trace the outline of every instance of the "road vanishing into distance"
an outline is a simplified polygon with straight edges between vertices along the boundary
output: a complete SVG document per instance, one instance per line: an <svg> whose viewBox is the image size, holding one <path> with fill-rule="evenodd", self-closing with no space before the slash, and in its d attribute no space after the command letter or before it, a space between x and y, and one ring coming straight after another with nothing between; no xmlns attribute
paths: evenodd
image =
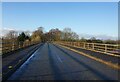
<svg viewBox="0 0 120 82"><path fill-rule="evenodd" d="M104 64L91 59L80 54L79 54L67 49L55 44L49 43L44 43L42 46L38 45L39 46L37 50L19 67L7 80L118 80L118 70L115 69L108 66Z"/></svg>

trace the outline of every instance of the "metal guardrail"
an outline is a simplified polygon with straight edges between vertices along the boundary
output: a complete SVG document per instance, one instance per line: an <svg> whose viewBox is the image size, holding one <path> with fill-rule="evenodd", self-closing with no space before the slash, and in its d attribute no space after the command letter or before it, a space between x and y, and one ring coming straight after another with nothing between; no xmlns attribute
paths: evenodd
<svg viewBox="0 0 120 82"><path fill-rule="evenodd" d="M114 45L116 44L106 44L96 43L92 43L78 42L71 42L62 41L58 42L55 43L57 43L66 45L75 47L80 48L91 50L104 53L107 53L120 55L120 51L119 46L118 44Z"/></svg>

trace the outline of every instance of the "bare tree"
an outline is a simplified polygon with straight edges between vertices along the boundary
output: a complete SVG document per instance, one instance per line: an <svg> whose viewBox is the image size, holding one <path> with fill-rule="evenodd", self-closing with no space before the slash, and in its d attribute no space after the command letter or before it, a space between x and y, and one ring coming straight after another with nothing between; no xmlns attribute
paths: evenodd
<svg viewBox="0 0 120 82"><path fill-rule="evenodd" d="M17 38L18 34L18 32L13 30L11 30L6 34L6 38L11 39L13 39Z"/></svg>
<svg viewBox="0 0 120 82"><path fill-rule="evenodd" d="M37 30L32 33L31 40L34 41L41 41L41 39L43 35L43 30L44 28L43 27L39 27Z"/></svg>
<svg viewBox="0 0 120 82"><path fill-rule="evenodd" d="M78 34L74 32L70 29L72 28L64 28L62 34L62 39L67 41L72 40L78 40L79 39L79 35L76 35Z"/></svg>
<svg viewBox="0 0 120 82"><path fill-rule="evenodd" d="M61 31L57 28L55 29L51 29L49 32L49 34L52 36L50 36L52 40L57 41L61 39Z"/></svg>
<svg viewBox="0 0 120 82"><path fill-rule="evenodd" d="M24 32L26 36L30 36L31 34L31 32L30 31L26 31Z"/></svg>

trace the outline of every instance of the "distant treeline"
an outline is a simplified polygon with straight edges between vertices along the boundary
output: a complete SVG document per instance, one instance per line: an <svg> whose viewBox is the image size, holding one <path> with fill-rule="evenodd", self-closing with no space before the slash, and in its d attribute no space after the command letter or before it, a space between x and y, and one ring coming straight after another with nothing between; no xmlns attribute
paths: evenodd
<svg viewBox="0 0 120 82"><path fill-rule="evenodd" d="M78 34L72 31L71 28L65 28L62 30L60 30L57 28L49 30L49 32L44 32L44 28L43 27L39 27L38 29L32 32L32 35L29 31L23 32L22 32L19 34L17 34L19 33L13 30L9 31L9 33L4 37L2 38L7 39L11 39L15 40L19 42L25 42L26 40L29 41L38 41L42 42L51 41L78 41L82 42L97 43L102 43L111 44L115 44L119 43L120 45L120 40L115 40L117 41L113 40L103 40L97 39L94 37L89 38L91 39L85 39L84 37L80 39Z"/></svg>

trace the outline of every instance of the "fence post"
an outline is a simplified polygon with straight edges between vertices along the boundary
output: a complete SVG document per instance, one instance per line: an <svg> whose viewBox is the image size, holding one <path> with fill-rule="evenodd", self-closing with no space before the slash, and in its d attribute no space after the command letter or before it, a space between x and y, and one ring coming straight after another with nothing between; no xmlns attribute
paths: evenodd
<svg viewBox="0 0 120 82"><path fill-rule="evenodd" d="M73 46L75 47L75 42L73 42Z"/></svg>
<svg viewBox="0 0 120 82"><path fill-rule="evenodd" d="M93 51L94 49L94 42L93 44Z"/></svg>
<svg viewBox="0 0 120 82"><path fill-rule="evenodd" d="M13 41L12 46L12 51L13 51L15 47L15 43Z"/></svg>
<svg viewBox="0 0 120 82"><path fill-rule="evenodd" d="M3 49L2 46L2 41L0 41L0 55L1 55L3 51L1 50Z"/></svg>
<svg viewBox="0 0 120 82"><path fill-rule="evenodd" d="M79 47L81 47L81 42L79 42Z"/></svg>
<svg viewBox="0 0 120 82"><path fill-rule="evenodd" d="M24 47L24 43L22 43L22 49Z"/></svg>
<svg viewBox="0 0 120 82"><path fill-rule="evenodd" d="M87 46L89 50L89 43L87 43Z"/></svg>
<svg viewBox="0 0 120 82"><path fill-rule="evenodd" d="M29 44L30 46L31 44L31 40Z"/></svg>
<svg viewBox="0 0 120 82"><path fill-rule="evenodd" d="M105 44L105 53L107 53L107 44Z"/></svg>
<svg viewBox="0 0 120 82"><path fill-rule="evenodd" d="M19 48L21 48L20 41L19 43Z"/></svg>
<svg viewBox="0 0 120 82"><path fill-rule="evenodd" d="M77 42L77 46L79 47L79 42Z"/></svg>
<svg viewBox="0 0 120 82"><path fill-rule="evenodd" d="M84 49L85 47L85 41L84 43Z"/></svg>

